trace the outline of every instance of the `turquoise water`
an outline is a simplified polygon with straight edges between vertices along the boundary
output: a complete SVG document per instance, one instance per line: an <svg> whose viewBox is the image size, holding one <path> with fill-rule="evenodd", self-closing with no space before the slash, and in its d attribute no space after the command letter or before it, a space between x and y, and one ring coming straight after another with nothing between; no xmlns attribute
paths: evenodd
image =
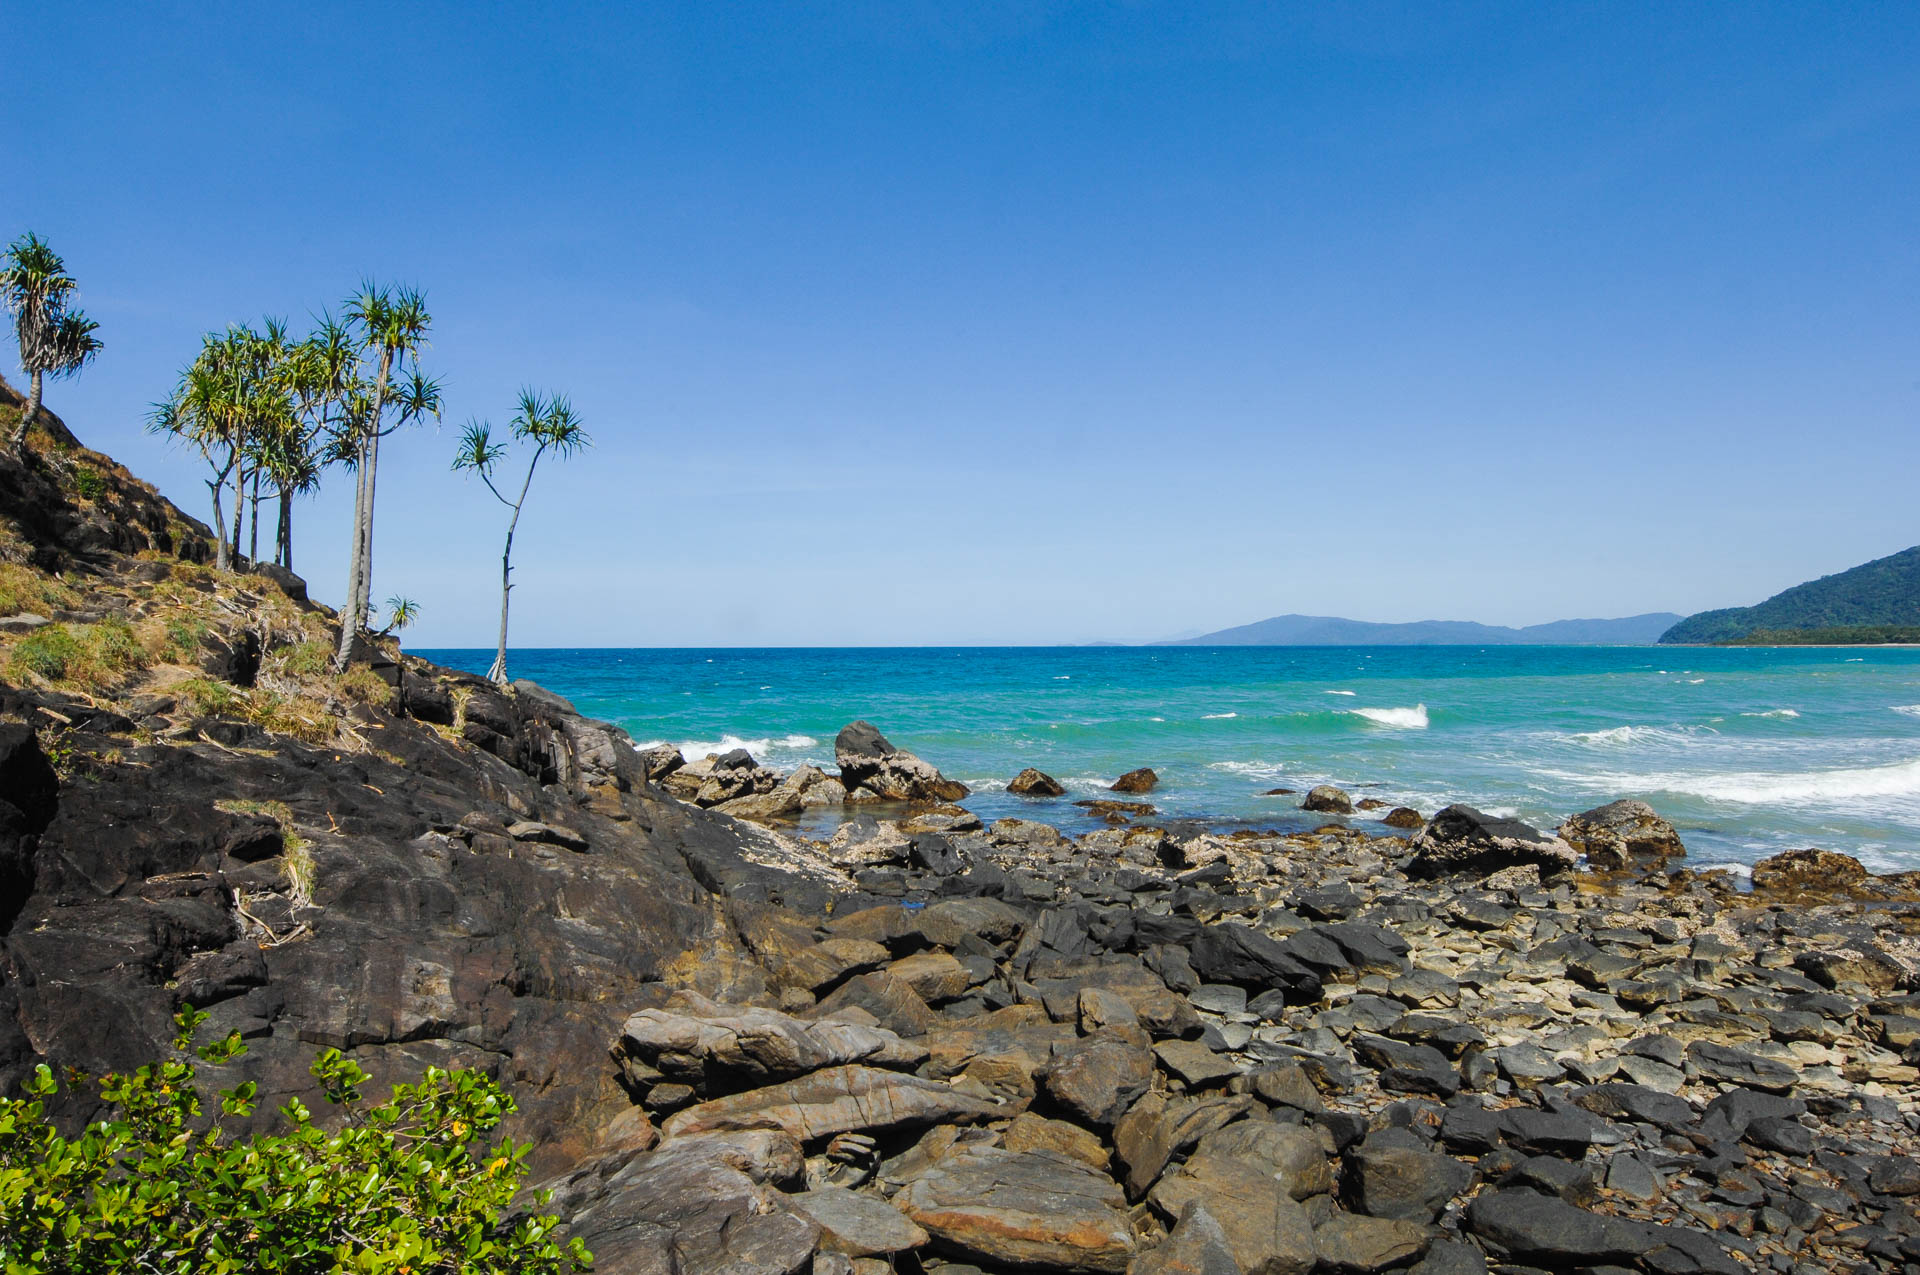
<svg viewBox="0 0 1920 1275"><path fill-rule="evenodd" d="M1152 800L1165 815L1283 828L1318 822L1265 790L1329 782L1425 813L1456 800L1551 827L1567 814L1623 795L1644 798L1678 824L1696 863L1747 863L1783 849L1814 845L1854 854L1879 871L1920 867L1920 651L1910 649L1606 648L1577 647L528 650L514 653L511 669L571 698L584 713L620 723L640 742L671 741L693 756L740 745L778 769L809 761L831 767L833 734L859 716L977 790L967 804L988 818L1016 811L1071 827L1084 818L1070 801L1099 795L1122 770L1151 765L1163 779ZM1071 790L1059 803L1031 803L1000 790L1024 766L1049 771ZM439 662L482 673L491 651L421 651Z"/></svg>

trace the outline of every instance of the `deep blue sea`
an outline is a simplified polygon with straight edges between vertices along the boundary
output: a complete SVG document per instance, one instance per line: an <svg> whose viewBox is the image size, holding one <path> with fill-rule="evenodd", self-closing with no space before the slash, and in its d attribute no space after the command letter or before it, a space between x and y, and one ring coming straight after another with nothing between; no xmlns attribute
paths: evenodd
<svg viewBox="0 0 1920 1275"><path fill-rule="evenodd" d="M524 650L513 653L510 669L572 699L584 713L621 724L640 742L672 741L691 756L740 745L781 770L808 760L830 768L836 730L860 716L976 790L967 803L985 818L1015 812L1074 828L1085 821L1070 801L1100 795L1117 773L1151 765L1163 781L1151 799L1165 815L1282 828L1319 823L1267 789L1330 783L1427 813L1456 800L1551 827L1567 814L1623 795L1644 798L1679 826L1695 864L1746 864L1779 850L1814 845L1854 854L1879 872L1920 867L1920 650L1889 648L1432 647L1200 647ZM1003 792L1004 783L1026 765L1047 770L1071 790L1058 802L1031 802ZM484 672L491 651L419 651L452 667Z"/></svg>

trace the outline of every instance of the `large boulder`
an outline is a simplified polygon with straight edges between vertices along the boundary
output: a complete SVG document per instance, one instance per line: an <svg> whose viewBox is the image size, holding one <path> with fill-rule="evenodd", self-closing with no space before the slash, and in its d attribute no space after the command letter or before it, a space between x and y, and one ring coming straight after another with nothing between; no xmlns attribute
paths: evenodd
<svg viewBox="0 0 1920 1275"><path fill-rule="evenodd" d="M895 1199L909 1217L945 1245L990 1263L1074 1272L1123 1272L1136 1245L1120 1189L1106 1174L1078 1160L1049 1150L1012 1151L983 1144L962 1147L922 1170Z"/></svg>
<svg viewBox="0 0 1920 1275"><path fill-rule="evenodd" d="M1123 774L1111 786L1109 790L1129 794L1143 794L1151 791L1158 785L1158 776L1152 769L1143 767Z"/></svg>
<svg viewBox="0 0 1920 1275"><path fill-rule="evenodd" d="M1021 771L1007 786L1007 791L1015 795L1037 797L1058 797L1064 795L1066 790L1056 779L1037 769L1029 767Z"/></svg>
<svg viewBox="0 0 1920 1275"><path fill-rule="evenodd" d="M1299 1201L1327 1191L1332 1183L1331 1171L1316 1137L1305 1128L1262 1121L1241 1121L1207 1134L1185 1164L1160 1180L1148 1197L1153 1207L1169 1220L1181 1217L1193 1204L1203 1205L1218 1222L1241 1270L1259 1275L1306 1275L1317 1262L1309 1211Z"/></svg>
<svg viewBox="0 0 1920 1275"><path fill-rule="evenodd" d="M1637 860L1656 860L1684 856L1686 851L1674 827L1644 802L1624 798L1570 817L1557 829L1560 837L1586 856L1590 865L1597 868L1622 868Z"/></svg>
<svg viewBox="0 0 1920 1275"><path fill-rule="evenodd" d="M842 784L850 791L862 787L884 799L919 802L953 802L970 795L966 785L946 778L934 767L910 752L897 748L871 723L860 719L843 728L835 739L835 752Z"/></svg>
<svg viewBox="0 0 1920 1275"><path fill-rule="evenodd" d="M1536 866L1546 875L1572 870L1578 859L1577 852L1566 842L1518 820L1487 815L1470 806L1455 803L1437 812L1411 841L1415 854L1408 866L1410 876L1431 877L1471 872L1486 875L1511 867Z"/></svg>
<svg viewBox="0 0 1920 1275"><path fill-rule="evenodd" d="M1333 785L1318 785L1309 791L1301 803L1301 809L1311 812L1339 814L1345 815L1354 813L1354 805L1348 793Z"/></svg>

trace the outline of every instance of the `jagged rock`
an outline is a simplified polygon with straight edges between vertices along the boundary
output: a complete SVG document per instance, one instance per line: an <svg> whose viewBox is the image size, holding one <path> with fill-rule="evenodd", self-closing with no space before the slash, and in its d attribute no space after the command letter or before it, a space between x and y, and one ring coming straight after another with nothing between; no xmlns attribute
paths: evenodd
<svg viewBox="0 0 1920 1275"><path fill-rule="evenodd" d="M1426 1252L1436 1235L1432 1227L1416 1222L1391 1218L1337 1213L1315 1229L1313 1239L1321 1270L1357 1275L1403 1266L1417 1259Z"/></svg>
<svg viewBox="0 0 1920 1275"><path fill-rule="evenodd" d="M1046 1072L1045 1087L1052 1099L1076 1118L1094 1127L1110 1127L1151 1084L1155 1058L1144 1042L1110 1030L1078 1041L1060 1051Z"/></svg>
<svg viewBox="0 0 1920 1275"><path fill-rule="evenodd" d="M831 1020L805 1021L768 1009L719 1004L687 989L674 993L663 1009L642 1010L627 1019L620 1041L620 1048L674 1080L703 1083L719 1074L748 1084L787 1079L826 1067L858 1062L891 1069L912 1069L927 1057L925 1048L907 1044L887 1029Z"/></svg>
<svg viewBox="0 0 1920 1275"><path fill-rule="evenodd" d="M1417 810L1402 806L1393 808L1382 818L1382 822L1391 827L1410 830L1422 828L1426 821Z"/></svg>
<svg viewBox="0 0 1920 1275"><path fill-rule="evenodd" d="M1818 849L1789 851L1760 860L1751 869L1751 882L1756 890L1802 891L1825 892L1848 889L1864 882L1868 876L1867 870L1858 860L1846 855Z"/></svg>
<svg viewBox="0 0 1920 1275"><path fill-rule="evenodd" d="M933 1012L912 988L882 970L849 978L820 1002L815 1012L821 1015L832 1014L849 1007L856 1007L873 1015L878 1023L902 1037L917 1037L926 1033L938 1021Z"/></svg>
<svg viewBox="0 0 1920 1275"><path fill-rule="evenodd" d="M820 1229L820 1247L823 1252L846 1254L855 1257L882 1255L919 1248L930 1241L927 1232L890 1204L878 1197L833 1186L825 1186L786 1197L784 1204L813 1221Z"/></svg>
<svg viewBox="0 0 1920 1275"><path fill-rule="evenodd" d="M1322 983L1318 975L1274 940L1246 926L1228 922L1203 927L1192 946L1191 961L1194 971L1208 982L1224 982L1258 990L1283 989L1290 1003L1308 1003L1320 999Z"/></svg>
<svg viewBox="0 0 1920 1275"><path fill-rule="evenodd" d="M679 749L669 744L659 744L642 751L639 755L642 772L647 782L656 783L684 767L686 762Z"/></svg>
<svg viewBox="0 0 1920 1275"><path fill-rule="evenodd" d="M1112 1141L1126 1169L1125 1183L1129 1196L1137 1199L1151 1188L1173 1156L1190 1148L1211 1132L1249 1114L1253 1101L1246 1095L1215 1096L1203 1098L1170 1098L1159 1092L1149 1092L1136 1101L1114 1128Z"/></svg>
<svg viewBox="0 0 1920 1275"><path fill-rule="evenodd" d="M595 1269L625 1275L676 1275L688 1271L725 1271L742 1275L797 1275L806 1270L820 1236L820 1227L786 1205L786 1197L774 1186L797 1179L803 1166L799 1145L781 1132L758 1130L683 1139L640 1154L622 1152L583 1164L564 1177L542 1184L554 1193L551 1207L568 1220L561 1237L580 1237L595 1254Z"/></svg>
<svg viewBox="0 0 1920 1275"><path fill-rule="evenodd" d="M1030 1112L1024 1112L1014 1118L1002 1132L1001 1142L1006 1149L1012 1151L1048 1150L1079 1161L1104 1172L1109 1166L1111 1155L1099 1137L1080 1126L1063 1121L1046 1118Z"/></svg>
<svg viewBox="0 0 1920 1275"><path fill-rule="evenodd" d="M1151 791L1158 785L1158 775L1150 768L1140 768L1121 775L1111 786L1109 790L1129 794L1143 794Z"/></svg>
<svg viewBox="0 0 1920 1275"><path fill-rule="evenodd" d="M1136 1246L1120 1190L1108 1176L1076 1160L1045 1149L1019 1152L975 1144L955 1151L913 1176L897 1199L908 1216L946 1245L989 1262L1070 1272L1125 1272Z"/></svg>
<svg viewBox="0 0 1920 1275"><path fill-rule="evenodd" d="M1127 1275L1241 1275L1242 1270L1224 1230L1200 1202L1196 1201L1187 1206L1163 1243L1138 1255L1128 1269Z"/></svg>
<svg viewBox="0 0 1920 1275"><path fill-rule="evenodd" d="M945 778L930 764L890 743L872 723L860 720L843 727L835 740L835 753L843 784L850 790L863 787L885 799L903 801L958 801L970 794L966 785Z"/></svg>
<svg viewBox="0 0 1920 1275"><path fill-rule="evenodd" d="M1026 768L1007 784L1007 791L1016 795L1036 797L1057 797L1065 795L1066 789L1054 778L1035 768Z"/></svg>
<svg viewBox="0 0 1920 1275"><path fill-rule="evenodd" d="M1370 1216L1432 1223L1452 1199L1473 1183L1473 1170L1450 1156L1387 1143L1369 1143L1349 1150L1345 1156L1346 1180L1353 1209Z"/></svg>
<svg viewBox="0 0 1920 1275"><path fill-rule="evenodd" d="M1597 868L1622 868L1639 859L1659 860L1685 855L1685 849L1673 825L1640 800L1623 799L1574 815L1562 823L1557 834L1577 851L1586 854L1589 864Z"/></svg>
<svg viewBox="0 0 1920 1275"><path fill-rule="evenodd" d="M673 1115L661 1126L670 1139L716 1130L777 1127L802 1142L843 1132L889 1129L986 1118L998 1113L998 1105L961 1092L951 1086L912 1075L850 1064L824 1069L798 1079L706 1102Z"/></svg>
<svg viewBox="0 0 1920 1275"><path fill-rule="evenodd" d="M846 867L856 867L903 863L908 862L912 845L911 840L894 822L881 822L862 816L839 826L828 844L827 853L834 863Z"/></svg>
<svg viewBox="0 0 1920 1275"><path fill-rule="evenodd" d="M1522 1188L1483 1192L1470 1203L1465 1214L1467 1228L1490 1247L1516 1261L1541 1263L1550 1266L1589 1266L1603 1263L1630 1264L1655 1246L1648 1227L1616 1218L1593 1213L1549 1196Z"/></svg>
<svg viewBox="0 0 1920 1275"><path fill-rule="evenodd" d="M1488 874L1518 866L1536 867L1544 872L1557 873L1573 869L1578 856L1571 846L1520 821L1485 815L1469 806L1455 804L1438 811L1411 841L1415 854L1407 869L1411 875L1428 877L1469 872Z"/></svg>
<svg viewBox="0 0 1920 1275"><path fill-rule="evenodd" d="M1304 1129L1258 1121L1241 1121L1206 1135L1186 1163L1160 1179L1148 1196L1154 1208L1167 1219L1179 1218L1190 1204L1202 1204L1217 1220L1242 1270L1267 1275L1305 1275L1317 1260L1308 1212L1298 1201L1331 1188L1331 1174L1317 1141Z"/></svg>
<svg viewBox="0 0 1920 1275"><path fill-rule="evenodd" d="M1312 812L1340 814L1344 815L1354 813L1353 801L1347 792L1333 785L1320 785L1311 789L1300 804L1301 809Z"/></svg>

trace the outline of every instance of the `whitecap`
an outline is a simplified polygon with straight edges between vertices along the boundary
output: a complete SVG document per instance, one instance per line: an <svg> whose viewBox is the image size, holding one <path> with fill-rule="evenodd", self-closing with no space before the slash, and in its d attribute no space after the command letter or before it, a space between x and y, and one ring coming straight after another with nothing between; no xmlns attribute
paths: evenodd
<svg viewBox="0 0 1920 1275"><path fill-rule="evenodd" d="M1410 708L1362 708L1348 711L1380 725L1402 729L1425 729L1430 725L1426 707L1423 703Z"/></svg>
<svg viewBox="0 0 1920 1275"><path fill-rule="evenodd" d="M1770 710L1750 712L1743 712L1740 716L1758 718L1798 718L1800 715L1798 711L1788 708L1779 708Z"/></svg>
<svg viewBox="0 0 1920 1275"><path fill-rule="evenodd" d="M1920 704L1913 704L1915 705L1892 706L1892 711L1906 715L1920 717Z"/></svg>
<svg viewBox="0 0 1920 1275"><path fill-rule="evenodd" d="M1202 720L1223 720L1234 719L1238 717L1237 712L1226 712L1228 713L1211 714L1203 715Z"/></svg>
<svg viewBox="0 0 1920 1275"><path fill-rule="evenodd" d="M1661 792L1736 805L1840 805L1880 798L1920 798L1920 758L1886 765L1793 772L1728 772L1717 774L1661 773L1639 774L1585 774L1551 771L1541 773L1607 791Z"/></svg>
<svg viewBox="0 0 1920 1275"><path fill-rule="evenodd" d="M1350 690L1325 690L1323 694L1346 696L1356 696L1358 693Z"/></svg>
<svg viewBox="0 0 1920 1275"><path fill-rule="evenodd" d="M1055 675L1054 680L1071 680L1071 675Z"/></svg>
<svg viewBox="0 0 1920 1275"><path fill-rule="evenodd" d="M1149 718L1150 721L1160 723L1165 721L1164 717L1154 716Z"/></svg>
<svg viewBox="0 0 1920 1275"><path fill-rule="evenodd" d="M737 748L743 748L756 756L776 749L793 750L817 747L819 740L803 734L792 734L779 737L744 738L731 734L725 734L717 741L689 740L675 745L687 760L697 760L712 754L722 754Z"/></svg>

